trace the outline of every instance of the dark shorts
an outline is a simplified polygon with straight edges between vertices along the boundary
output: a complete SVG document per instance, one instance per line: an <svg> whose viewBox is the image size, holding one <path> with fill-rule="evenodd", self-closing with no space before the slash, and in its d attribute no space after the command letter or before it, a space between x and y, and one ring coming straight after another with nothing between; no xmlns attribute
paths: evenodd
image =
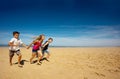
<svg viewBox="0 0 120 79"><path fill-rule="evenodd" d="M38 49L36 50L32 49L33 54L34 53L36 53L40 50Z"/></svg>
<svg viewBox="0 0 120 79"><path fill-rule="evenodd" d="M18 56L21 55L20 50L12 51L14 50L9 50L9 56L11 57L15 56L14 55L15 52Z"/></svg>

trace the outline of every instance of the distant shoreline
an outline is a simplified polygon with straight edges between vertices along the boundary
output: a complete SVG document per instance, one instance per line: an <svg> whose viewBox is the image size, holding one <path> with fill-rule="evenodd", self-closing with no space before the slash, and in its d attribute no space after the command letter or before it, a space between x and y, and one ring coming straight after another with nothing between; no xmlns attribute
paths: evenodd
<svg viewBox="0 0 120 79"><path fill-rule="evenodd" d="M51 48L62 48L60 47L69 48L75 48L84 47L82 48L91 47L89 48L96 47L120 47L120 46L48 46ZM0 45L0 47L10 47L7 45Z"/></svg>

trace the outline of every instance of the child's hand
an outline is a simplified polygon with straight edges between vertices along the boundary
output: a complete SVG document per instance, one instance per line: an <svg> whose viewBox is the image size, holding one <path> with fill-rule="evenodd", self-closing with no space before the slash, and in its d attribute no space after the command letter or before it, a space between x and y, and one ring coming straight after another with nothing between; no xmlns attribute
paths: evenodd
<svg viewBox="0 0 120 79"><path fill-rule="evenodd" d="M12 46L17 46L15 47L19 46L19 44L15 44Z"/></svg>
<svg viewBox="0 0 120 79"><path fill-rule="evenodd" d="M26 48L29 49L31 47L27 46Z"/></svg>
<svg viewBox="0 0 120 79"><path fill-rule="evenodd" d="M41 49L42 51L44 47L42 45Z"/></svg>
<svg viewBox="0 0 120 79"><path fill-rule="evenodd" d="M28 46L25 46L26 49L28 49Z"/></svg>

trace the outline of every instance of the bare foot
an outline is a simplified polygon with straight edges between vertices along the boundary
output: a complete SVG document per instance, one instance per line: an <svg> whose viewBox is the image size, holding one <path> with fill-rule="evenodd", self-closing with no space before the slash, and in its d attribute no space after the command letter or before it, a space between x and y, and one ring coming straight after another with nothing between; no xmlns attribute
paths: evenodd
<svg viewBox="0 0 120 79"><path fill-rule="evenodd" d="M20 64L18 64L18 67L24 67Z"/></svg>
<svg viewBox="0 0 120 79"><path fill-rule="evenodd" d="M34 62L30 62L30 64L34 64Z"/></svg>
<svg viewBox="0 0 120 79"><path fill-rule="evenodd" d="M38 62L37 65L41 65L42 63L43 62Z"/></svg>
<svg viewBox="0 0 120 79"><path fill-rule="evenodd" d="M12 63L10 63L10 66L12 66Z"/></svg>

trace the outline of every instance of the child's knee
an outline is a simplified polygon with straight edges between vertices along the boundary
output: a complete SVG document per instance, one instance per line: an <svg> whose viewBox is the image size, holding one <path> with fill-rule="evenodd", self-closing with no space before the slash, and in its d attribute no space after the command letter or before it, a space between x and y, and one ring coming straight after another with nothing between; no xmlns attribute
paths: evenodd
<svg viewBox="0 0 120 79"><path fill-rule="evenodd" d="M48 55L50 56L49 52Z"/></svg>
<svg viewBox="0 0 120 79"><path fill-rule="evenodd" d="M40 54L40 58L41 57L44 55Z"/></svg>
<svg viewBox="0 0 120 79"><path fill-rule="evenodd" d="M13 55L9 55L10 58L13 58L14 54Z"/></svg>
<svg viewBox="0 0 120 79"><path fill-rule="evenodd" d="M40 51L38 54L39 56L43 56L43 55Z"/></svg>
<svg viewBox="0 0 120 79"><path fill-rule="evenodd" d="M22 57L21 53L18 57Z"/></svg>

